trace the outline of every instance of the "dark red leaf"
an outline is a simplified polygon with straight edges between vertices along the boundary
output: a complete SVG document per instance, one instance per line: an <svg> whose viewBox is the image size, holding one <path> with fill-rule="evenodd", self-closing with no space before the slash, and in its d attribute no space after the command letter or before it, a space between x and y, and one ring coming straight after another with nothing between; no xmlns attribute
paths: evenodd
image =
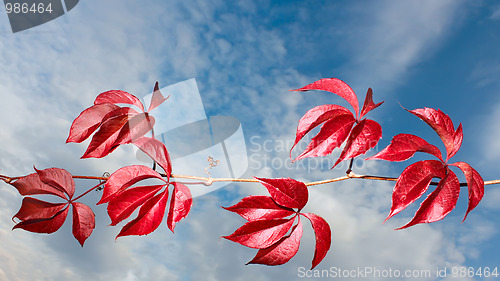
<svg viewBox="0 0 500 281"><path fill-rule="evenodd" d="M140 113L131 117L122 127L116 139L112 145L112 147L118 146L122 144L130 143L138 139L143 136L153 128L155 121L154 117L149 115L148 113Z"/></svg>
<svg viewBox="0 0 500 281"><path fill-rule="evenodd" d="M399 134L394 136L389 146L384 149L375 155L366 159L366 160L379 159L390 161L402 161L406 160L410 158L417 152L425 152L435 156L440 160L444 162L441 156L440 150L435 146L430 144L423 139L417 136L409 134Z"/></svg>
<svg viewBox="0 0 500 281"><path fill-rule="evenodd" d="M41 181L39 176L37 173L35 173L28 175L21 178L10 184L18 190L20 194L24 196L29 195L46 194L50 194L55 195L64 199L66 199L65 193L60 189L46 184Z"/></svg>
<svg viewBox="0 0 500 281"><path fill-rule="evenodd" d="M112 222L111 225L113 226L119 223L130 216L133 212L151 198L155 196L156 193L162 189L166 185L154 185L150 186L145 186L133 187L125 190L119 193L110 200L107 206L107 211L110 218Z"/></svg>
<svg viewBox="0 0 500 281"><path fill-rule="evenodd" d="M322 123L328 120L333 119L338 116L343 115L350 115L354 120L354 117L350 111L345 108L341 106L335 105L322 105L313 108L306 113L299 121L296 134L296 138L294 144L290 150L290 154L293 149L298 142L310 131Z"/></svg>
<svg viewBox="0 0 500 281"><path fill-rule="evenodd" d="M279 205L290 208L295 208L302 209L306 204L308 200L308 191L307 186L303 183L290 178L271 179L261 178L257 178L268 190L273 200Z"/></svg>
<svg viewBox="0 0 500 281"><path fill-rule="evenodd" d="M166 206L168 199L168 191L166 190L145 202L140 209L137 218L131 221L124 226L116 238L121 236L136 235L146 235L152 232L157 229L163 219L165 212Z"/></svg>
<svg viewBox="0 0 500 281"><path fill-rule="evenodd" d="M186 185L177 182L173 182L174 188L170 204L169 212L167 218L167 225L169 229L174 233L175 224L187 216L191 208L192 204L192 197L191 193L189 189Z"/></svg>
<svg viewBox="0 0 500 281"><path fill-rule="evenodd" d="M350 159L365 153L370 149L376 146L379 140L382 136L382 130L380 125L376 121L365 119L360 122L353 128L345 146L339 158L336 162L332 168L342 161Z"/></svg>
<svg viewBox="0 0 500 281"><path fill-rule="evenodd" d="M73 210L73 221L72 230L74 237L78 240L82 247L83 247L85 240L90 236L92 232L95 227L95 215L90 207L81 203L77 202L72 202Z"/></svg>
<svg viewBox="0 0 500 281"><path fill-rule="evenodd" d="M254 258L246 264L264 264L270 266L281 265L287 263L297 253L299 248L300 242L303 232L302 226L299 216L298 224L293 227L291 234L280 239L279 241L267 248L259 250Z"/></svg>
<svg viewBox="0 0 500 281"><path fill-rule="evenodd" d="M63 169L57 168L50 168L42 170L37 170L35 167L35 170L38 174L42 182L53 187L62 191L67 194L70 199L73 197L75 190L75 183L73 179L71 174L67 171Z"/></svg>
<svg viewBox="0 0 500 281"><path fill-rule="evenodd" d="M402 172L397 181L393 191L391 212L386 219L386 221L393 216L398 213L423 195L427 190L433 177L444 178L446 172L446 168L442 162L435 160L426 160L417 162L409 166Z"/></svg>
<svg viewBox="0 0 500 281"><path fill-rule="evenodd" d="M119 115L108 119L102 123L100 128L94 135L85 153L81 158L100 158L105 156L112 152L117 146L113 146L122 128L126 124L130 117L126 115Z"/></svg>
<svg viewBox="0 0 500 281"><path fill-rule="evenodd" d="M172 171L172 167L170 157L166 147L163 143L153 138L145 137L141 137L133 142L139 149L148 155L157 163L163 168L167 176L167 182L169 179Z"/></svg>
<svg viewBox="0 0 500 281"><path fill-rule="evenodd" d="M323 259L325 257L331 246L331 230L327 222L322 218L314 214L310 213L303 213L303 215L311 221L312 226L315 233L316 242L315 253L313 258L312 265L311 269L315 268Z"/></svg>
<svg viewBox="0 0 500 281"><path fill-rule="evenodd" d="M155 171L148 167L141 165L133 165L120 168L111 175L106 182L104 186L103 195L101 199L97 204L108 203L111 199L111 198L124 189L142 180L150 178L156 178L161 180L166 183L166 182L159 173Z"/></svg>
<svg viewBox="0 0 500 281"><path fill-rule="evenodd" d="M460 188L460 184L458 179L452 171L448 169L446 175L439 183L437 187L422 203L420 207L417 211L413 219L409 223L402 227L397 229L403 229L419 223L431 223L442 219L450 212L454 209L459 196Z"/></svg>
<svg viewBox="0 0 500 281"><path fill-rule="evenodd" d="M83 141L89 137L100 125L104 117L109 113L119 107L113 104L109 103L106 103L95 105L83 111L73 122L71 126L69 135L65 143L74 142L79 143Z"/></svg>
<svg viewBox="0 0 500 281"><path fill-rule="evenodd" d="M411 113L415 115L421 119L429 125L439 136L443 142L446 148L447 154L446 160L452 157L458 150L461 144L461 137L463 137L461 132L461 128L457 130L456 134L454 128L452 121L449 116L444 113L440 110L436 110L432 108L425 108L423 109L407 110ZM457 143L454 141L457 140Z"/></svg>
<svg viewBox="0 0 500 281"><path fill-rule="evenodd" d="M469 202L467 211L465 216L463 220L465 220L469 212L477 206L482 199L484 194L484 181L478 172L468 164L464 162L457 162L450 165L456 166L461 169L464 174L465 175L468 187L468 194Z"/></svg>
<svg viewBox="0 0 500 281"><path fill-rule="evenodd" d="M277 242L289 231L293 224L294 218L288 219L262 220L252 221L246 223L232 234L228 236L222 236L224 238L251 248L263 249L269 247Z"/></svg>
<svg viewBox="0 0 500 281"><path fill-rule="evenodd" d="M159 89L159 85L158 82L156 82L154 88L150 104L148 111L149 112L160 105L166 100L170 97L169 96L165 97L162 95Z"/></svg>
<svg viewBox="0 0 500 281"><path fill-rule="evenodd" d="M244 198L238 203L230 207L222 207L229 211L237 213L245 219L249 221L261 220L266 219L274 219L283 218L295 214L295 210L281 206L275 203L271 197L265 196L249 196Z"/></svg>
<svg viewBox="0 0 500 281"><path fill-rule="evenodd" d="M355 121L354 117L350 114L342 114L344 115L339 115L332 118L323 124L319 133L314 137L312 139L302 154L299 155L294 161L304 158L309 157L325 156L329 154L336 148L341 146L348 136Z"/></svg>
<svg viewBox="0 0 500 281"><path fill-rule="evenodd" d="M62 210L67 203L51 203L43 201L33 198L29 197L25 197L22 202L20 210L14 215L13 219L17 218L22 221L32 220L39 219L49 219L55 216L58 212Z"/></svg>
<svg viewBox="0 0 500 281"><path fill-rule="evenodd" d="M298 89L292 91L296 91L321 90L330 92L336 94L340 96L350 103L354 110L356 117L359 115L359 106L356 94L354 92L349 85L342 81L336 78L325 78L327 79L322 79Z"/></svg>
<svg viewBox="0 0 500 281"><path fill-rule="evenodd" d="M361 118L369 112L374 109L380 106L383 102L376 104L373 101L373 92L371 88L369 88L366 95L363 107L361 111L361 113L360 118Z"/></svg>
<svg viewBox="0 0 500 281"><path fill-rule="evenodd" d="M138 98L131 94L127 92L119 90L109 90L111 91L104 92L97 96L94 103L95 105L100 104L108 103L119 104L128 104L137 106L137 107L143 111L144 111L144 107L143 105Z"/></svg>
<svg viewBox="0 0 500 281"><path fill-rule="evenodd" d="M68 213L68 209L67 207L62 210L56 213L53 217L49 218L31 219L23 221L15 225L13 229L19 228L23 229L27 231L38 233L52 233L56 231L63 225Z"/></svg>

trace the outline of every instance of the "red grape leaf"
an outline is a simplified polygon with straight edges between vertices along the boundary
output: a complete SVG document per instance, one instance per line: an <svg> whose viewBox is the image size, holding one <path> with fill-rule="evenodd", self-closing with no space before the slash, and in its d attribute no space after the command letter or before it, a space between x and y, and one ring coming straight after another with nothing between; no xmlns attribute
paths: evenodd
<svg viewBox="0 0 500 281"><path fill-rule="evenodd" d="M67 207L58 212L53 216L49 218L45 218L33 219L26 220L19 223L14 226L13 229L19 228L23 229L27 231L38 233L52 233L56 231L63 225L68 213L68 209Z"/></svg>
<svg viewBox="0 0 500 281"><path fill-rule="evenodd" d="M42 170L37 170L35 167L35 170L39 176L40 180L44 183L62 191L68 195L69 199L73 197L75 190L75 183L73 179L71 174L67 171L63 169L57 168L50 168Z"/></svg>
<svg viewBox="0 0 500 281"><path fill-rule="evenodd" d="M350 159L365 153L370 149L376 146L379 140L382 136L382 130L380 125L376 122L368 119L364 119L360 122L353 128L345 146L339 158L336 162L332 168L342 161Z"/></svg>
<svg viewBox="0 0 500 281"><path fill-rule="evenodd" d="M101 199L97 204L107 203L118 193L124 189L142 180L150 178L156 178L161 180L166 183L166 182L159 173L155 171L148 167L141 165L133 165L129 166L123 167L114 172L107 180L104 186L103 195Z"/></svg>
<svg viewBox="0 0 500 281"><path fill-rule="evenodd" d="M357 117L359 114L359 106L357 96L348 84L336 78L325 78L327 79L322 79L298 89L292 90L293 91L321 90L330 92L338 95L346 100L352 106Z"/></svg>
<svg viewBox="0 0 500 281"><path fill-rule="evenodd" d="M24 196L29 195L46 194L50 194L55 195L64 199L66 199L64 192L60 189L49 185L42 182L38 174L34 173L23 177L10 184L18 190L20 194Z"/></svg>
<svg viewBox="0 0 500 281"><path fill-rule="evenodd" d="M249 221L261 220L266 219L274 219L283 218L295 214L295 210L277 205L272 198L267 196L247 196L238 203L230 207L222 207L229 211L237 213L245 219Z"/></svg>
<svg viewBox="0 0 500 281"><path fill-rule="evenodd" d="M125 225L117 236L116 238L121 236L136 235L146 235L152 232L157 229L163 219L165 212L166 206L168 199L168 191L166 190L145 202L140 209L137 218L136 218Z"/></svg>
<svg viewBox="0 0 500 281"><path fill-rule="evenodd" d="M304 158L309 157L324 156L329 154L336 148L341 146L348 136L355 121L354 117L350 114L344 114L342 115L338 115L332 118L325 123L321 128L320 132L313 138L306 148L294 161Z"/></svg>
<svg viewBox="0 0 500 281"><path fill-rule="evenodd" d="M310 213L302 213L305 217L309 219L312 225L313 229L315 233L316 242L315 253L313 258L311 270L317 266L323 259L325 257L331 246L331 230L327 222L322 218L314 214Z"/></svg>
<svg viewBox="0 0 500 281"><path fill-rule="evenodd" d="M467 211L465 216L463 220L465 220L469 212L477 206L482 199L484 194L484 181L478 172L468 164L464 162L455 162L457 163L449 164L457 167L461 169L464 174L465 175L468 187L468 194L469 202Z"/></svg>
<svg viewBox="0 0 500 281"><path fill-rule="evenodd" d="M402 172L397 181L392 194L392 205L390 213L385 221L401 211L423 195L429 187L432 178L444 178L446 172L446 168L441 161L433 160L426 160L417 162L409 166Z"/></svg>
<svg viewBox="0 0 500 281"><path fill-rule="evenodd" d="M85 240L90 236L92 232L95 227L95 215L90 207L81 203L77 202L72 202L73 210L73 221L72 230L74 237L78 240L82 247L83 247Z"/></svg>
<svg viewBox="0 0 500 281"><path fill-rule="evenodd" d="M399 134L394 136L389 145L381 151L375 155L366 159L366 160L379 159L390 161L402 161L406 160L410 158L417 152L425 152L435 156L440 160L444 162L442 158L440 150L435 146L430 144L423 139L417 136L409 134Z"/></svg>
<svg viewBox="0 0 500 281"><path fill-rule="evenodd" d="M307 186L303 183L290 178L271 179L261 178L257 178L268 190L273 200L279 205L290 208L295 208L302 209L306 204L308 200L308 191Z"/></svg>
<svg viewBox="0 0 500 281"><path fill-rule="evenodd" d="M326 121L334 118L341 115L350 115L354 118L351 112L345 108L341 106L335 105L320 105L309 110L299 121L296 134L296 138L294 144L290 150L290 156L291 152L297 143L310 131L322 123Z"/></svg>
<svg viewBox="0 0 500 281"><path fill-rule="evenodd" d="M106 115L119 107L113 104L109 103L105 103L92 106L83 111L73 122L71 126L69 135L65 143L74 142L79 143L83 141L89 137L100 125Z"/></svg>
<svg viewBox="0 0 500 281"><path fill-rule="evenodd" d="M169 96L165 97L162 95L159 89L159 85L158 82L156 82L154 88L150 104L148 111L149 112L160 105L166 100L170 97Z"/></svg>
<svg viewBox="0 0 500 281"><path fill-rule="evenodd" d="M300 240L302 236L303 232L302 226L299 216L298 224L293 227L291 234L280 239L279 241L267 248L261 249L257 252L256 256L249 262L246 264L264 264L270 266L281 265L287 263L298 251L300 244Z"/></svg>
<svg viewBox="0 0 500 281"><path fill-rule="evenodd" d="M118 146L122 144L126 144L136 140L143 136L153 128L155 121L154 117L149 115L148 113L139 113L139 114L132 116L122 127L115 141L113 142L112 147Z"/></svg>
<svg viewBox="0 0 500 281"><path fill-rule="evenodd" d="M361 113L360 118L361 118L369 112L374 109L380 106L383 102L376 104L373 101L373 92L371 88L369 88L366 95L363 107L361 111Z"/></svg>
<svg viewBox="0 0 500 281"><path fill-rule="evenodd" d="M110 200L107 206L107 211L110 218L112 222L111 225L113 226L119 223L130 216L134 211L152 197L166 185L153 185L151 186L145 186L133 187L125 190L119 193Z"/></svg>
<svg viewBox="0 0 500 281"><path fill-rule="evenodd" d="M447 174L439 183L437 187L422 203L420 207L417 211L413 219L409 223L397 229L403 229L419 223L431 223L442 219L450 212L454 209L458 199L460 190L460 184L458 179L454 173L451 170L447 169Z"/></svg>
<svg viewBox="0 0 500 281"><path fill-rule="evenodd" d="M186 185L177 182L173 182L174 188L171 199L169 212L167 218L167 225L169 229L174 233L175 224L187 216L191 208L192 204L192 197L191 193L189 189Z"/></svg>
<svg viewBox="0 0 500 281"><path fill-rule="evenodd" d="M100 104L108 103L119 104L128 104L137 106L140 109L144 112L144 107L143 105L138 98L131 94L127 92L119 90L109 90L111 91L104 92L98 95L96 98L94 103L95 105Z"/></svg>
<svg viewBox="0 0 500 281"><path fill-rule="evenodd" d="M463 136L461 126L457 127L457 132L455 132L453 123L449 116L444 113L440 110L436 110L432 108L425 108L421 109L407 110L421 119L429 125L439 136L443 142L445 146L447 152L447 156L446 160L450 158L455 155L459 148L460 148Z"/></svg>
<svg viewBox="0 0 500 281"><path fill-rule="evenodd" d="M240 244L251 248L264 249L278 242L291 228L295 217L289 219L260 220L247 222L232 234L228 236L223 236L223 238L227 239Z"/></svg>
<svg viewBox="0 0 500 281"><path fill-rule="evenodd" d="M34 198L28 197L24 197L22 203L20 210L14 215L13 219L17 218L22 221L34 220L41 219L49 219L55 216L58 212L62 210L67 203L51 203L43 201Z"/></svg>
<svg viewBox="0 0 500 281"><path fill-rule="evenodd" d="M133 142L139 149L148 155L157 163L163 168L167 176L167 182L169 179L172 171L172 167L170 157L166 147L163 143L153 138L145 137L141 137Z"/></svg>

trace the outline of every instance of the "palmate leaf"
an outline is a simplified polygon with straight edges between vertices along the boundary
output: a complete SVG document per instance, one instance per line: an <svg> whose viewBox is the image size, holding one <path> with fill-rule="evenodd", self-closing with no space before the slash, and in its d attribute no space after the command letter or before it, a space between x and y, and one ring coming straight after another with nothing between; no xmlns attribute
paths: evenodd
<svg viewBox="0 0 500 281"><path fill-rule="evenodd" d="M484 181L478 172L468 164L464 162L457 162L449 165L455 166L461 169L464 174L465 175L468 187L468 195L469 201L467 210L463 220L465 220L469 212L477 206L482 199L484 195Z"/></svg>
<svg viewBox="0 0 500 281"><path fill-rule="evenodd" d="M166 147L163 143L153 138L145 137L141 137L133 142L138 148L152 158L154 162L155 162L163 168L167 176L167 181L169 180L172 172L172 166L170 157Z"/></svg>
<svg viewBox="0 0 500 281"><path fill-rule="evenodd" d="M234 212L238 214L248 221L262 220L267 219L274 219L283 218L295 214L295 211L293 209L281 206L275 203L275 202L271 197L267 196L249 196L244 198L238 203L230 207L222 207L229 211Z"/></svg>
<svg viewBox="0 0 500 281"><path fill-rule="evenodd" d="M81 203L77 202L72 202L71 204L73 208L73 221L72 230L74 237L78 240L82 247L83 247L85 240L90 236L93 231L95 227L95 215L90 207Z"/></svg>
<svg viewBox="0 0 500 281"><path fill-rule="evenodd" d="M290 178L273 179L259 178L255 178L258 180L266 187L272 198L278 205L289 208L293 208L302 209L306 204L308 200L308 193L307 186L303 183Z"/></svg>
<svg viewBox="0 0 500 281"><path fill-rule="evenodd" d="M112 111L120 107L110 103L106 103L102 104L95 105L83 111L73 122L71 126L69 135L66 141L67 143L72 142L78 143L82 142L90 136L100 125L105 116Z"/></svg>
<svg viewBox="0 0 500 281"><path fill-rule="evenodd" d="M428 142L417 136L409 134L399 134L394 136L389 146L388 146L381 151L375 155L366 159L367 160L379 159L383 160L392 161L402 161L406 160L410 158L417 152L425 152L435 156L441 161L444 162L441 155L441 151L435 146L428 143Z"/></svg>
<svg viewBox="0 0 500 281"><path fill-rule="evenodd" d="M186 185L176 182L171 183L174 187L171 199L169 212L167 218L167 225L169 229L174 233L175 224L187 216L190 211L192 204L192 197L191 193L189 189Z"/></svg>
<svg viewBox="0 0 500 281"><path fill-rule="evenodd" d="M240 244L251 248L262 249L269 247L279 241L289 231L293 224L295 217L288 219L280 219L264 220L250 221L246 223L232 234L228 236L223 236L223 238L227 239Z"/></svg>
<svg viewBox="0 0 500 281"><path fill-rule="evenodd" d="M327 222L322 218L314 214L310 213L302 213L302 215L309 219L312 225L315 235L316 242L315 251L312 263L311 269L314 269L323 259L325 257L331 246L331 231L329 226Z"/></svg>

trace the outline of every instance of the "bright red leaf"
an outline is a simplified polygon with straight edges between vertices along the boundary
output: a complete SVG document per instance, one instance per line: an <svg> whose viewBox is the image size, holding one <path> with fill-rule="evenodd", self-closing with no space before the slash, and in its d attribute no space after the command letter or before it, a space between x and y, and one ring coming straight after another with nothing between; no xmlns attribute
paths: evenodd
<svg viewBox="0 0 500 281"><path fill-rule="evenodd" d="M373 101L373 92L371 88L369 88L366 95L363 107L361 111L361 113L360 118L361 118L369 112L374 109L380 106L383 102L376 104Z"/></svg>
<svg viewBox="0 0 500 281"><path fill-rule="evenodd" d="M420 207L417 211L413 219L407 224L399 229L403 229L419 223L431 223L442 219L453 209L454 209L458 199L460 190L460 184L458 179L452 171L448 169L446 175L439 183L437 187L422 203Z"/></svg>
<svg viewBox="0 0 500 281"><path fill-rule="evenodd" d="M143 111L144 111L144 107L140 100L138 98L131 94L127 92L119 90L111 90L102 93L96 97L94 104L96 105L101 104L109 103L114 104L127 104L136 106Z"/></svg>
<svg viewBox="0 0 500 281"><path fill-rule="evenodd" d="M367 160L378 159L390 161L402 161L406 160L410 158L417 152L425 152L435 156L440 160L444 162L441 156L440 150L435 146L430 144L421 138L417 136L409 134L398 134L392 138L390 145L375 155L366 159Z"/></svg>
<svg viewBox="0 0 500 281"><path fill-rule="evenodd" d="M302 209L308 201L308 191L307 186L303 183L290 178L273 179L259 178L255 178L258 180L267 188L273 200L279 205L290 208L295 208Z"/></svg>
<svg viewBox="0 0 500 281"><path fill-rule="evenodd" d="M169 96L165 97L162 95L159 89L159 85L158 82L156 82L154 88L151 100L150 105L147 112L149 112L160 105L166 100L170 97Z"/></svg>
<svg viewBox="0 0 500 281"><path fill-rule="evenodd" d="M465 215L464 220L465 220L469 212L477 206L482 199L484 194L484 181L478 172L474 169L468 164L464 162L457 162L450 165L456 166L461 169L464 174L465 175L468 187L468 195L469 201L468 208Z"/></svg>
<svg viewBox="0 0 500 281"><path fill-rule="evenodd" d="M24 197L22 203L20 210L14 215L13 219L16 218L22 221L36 220L45 219L49 219L53 217L65 207L68 203L51 203L43 201L34 198L28 197Z"/></svg>
<svg viewBox="0 0 500 281"><path fill-rule="evenodd" d="M72 230L74 237L78 240L82 247L83 247L85 240L90 236L92 232L95 227L95 215L91 209L88 206L78 202L72 202L73 212L73 221Z"/></svg>
<svg viewBox="0 0 500 281"><path fill-rule="evenodd" d="M112 147L133 142L143 136L153 128L155 121L154 117L149 115L148 113L140 113L135 115L128 119L121 129L116 139L112 145Z"/></svg>
<svg viewBox="0 0 500 281"><path fill-rule="evenodd" d="M238 214L248 221L276 219L282 218L293 215L296 212L292 209L288 208L276 204L272 198L267 196L249 196L244 198L238 203L230 207L222 207L229 211L234 212Z"/></svg>
<svg viewBox="0 0 500 281"><path fill-rule="evenodd" d="M29 195L46 194L55 195L61 198L65 199L66 197L64 192L60 189L44 183L40 179L39 173L34 173L23 177L10 184L18 190L20 194L24 196Z"/></svg>
<svg viewBox="0 0 500 281"><path fill-rule="evenodd" d="M87 149L81 158L99 158L103 157L107 155L117 148L114 144L118 137L122 129L130 118L126 115L119 115L108 119L102 123L100 128L94 135Z"/></svg>
<svg viewBox="0 0 500 281"><path fill-rule="evenodd" d="M27 231L38 233L53 233L59 229L63 225L65 220L67 216L68 210L67 205L64 209L59 211L51 217L47 218L31 219L25 220L15 225L13 229L19 228L23 229Z"/></svg>
<svg viewBox="0 0 500 281"><path fill-rule="evenodd" d="M37 170L35 167L35 170L38 174L41 181L44 183L62 191L67 194L69 199L73 197L75 190L75 184L71 174L67 171L63 169L57 168L50 168L42 170Z"/></svg>
<svg viewBox="0 0 500 281"><path fill-rule="evenodd" d="M169 229L174 233L175 224L187 216L191 208L192 204L192 197L191 193L189 189L186 185L177 182L173 182L174 188L172 195L170 205L170 209L167 218L167 225Z"/></svg>
<svg viewBox="0 0 500 281"><path fill-rule="evenodd" d="M263 249L272 245L279 241L291 228L295 217L294 217L290 219L259 220L247 222L232 234L228 236L222 236L224 238L251 248Z"/></svg>
<svg viewBox="0 0 500 281"><path fill-rule="evenodd" d="M331 231L329 226L327 222L322 218L314 214L310 213L302 213L305 217L309 219L312 225L315 234L316 242L315 252L313 260L311 269L315 268L323 259L325 257L331 246Z"/></svg>
<svg viewBox="0 0 500 281"><path fill-rule="evenodd" d="M72 142L80 143L89 137L100 125L104 117L109 113L119 107L113 104L107 103L95 105L83 111L73 122L71 126L69 135L66 141L67 143Z"/></svg>
<svg viewBox="0 0 500 281"><path fill-rule="evenodd" d="M172 167L170 157L166 147L163 143L153 138L145 137L141 137L133 142L139 149L148 155L158 164L163 168L167 176L167 182L169 179L172 171Z"/></svg>
<svg viewBox="0 0 500 281"><path fill-rule="evenodd" d="M300 240L302 236L303 232L302 225L300 221L300 217L298 217L298 223L292 229L291 234L280 239L279 241L267 248L261 249L257 252L256 256L249 262L246 264L264 264L270 266L280 265L284 264L290 260L298 251L300 244Z"/></svg>

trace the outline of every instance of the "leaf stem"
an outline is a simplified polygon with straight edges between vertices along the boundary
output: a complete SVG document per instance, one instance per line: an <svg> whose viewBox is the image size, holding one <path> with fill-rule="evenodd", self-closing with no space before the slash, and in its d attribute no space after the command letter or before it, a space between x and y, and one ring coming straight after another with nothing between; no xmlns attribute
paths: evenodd
<svg viewBox="0 0 500 281"><path fill-rule="evenodd" d="M94 190L95 190L101 185L105 184L105 181L101 182L96 185L85 192L79 196L69 201L71 201L72 202L77 200Z"/></svg>

